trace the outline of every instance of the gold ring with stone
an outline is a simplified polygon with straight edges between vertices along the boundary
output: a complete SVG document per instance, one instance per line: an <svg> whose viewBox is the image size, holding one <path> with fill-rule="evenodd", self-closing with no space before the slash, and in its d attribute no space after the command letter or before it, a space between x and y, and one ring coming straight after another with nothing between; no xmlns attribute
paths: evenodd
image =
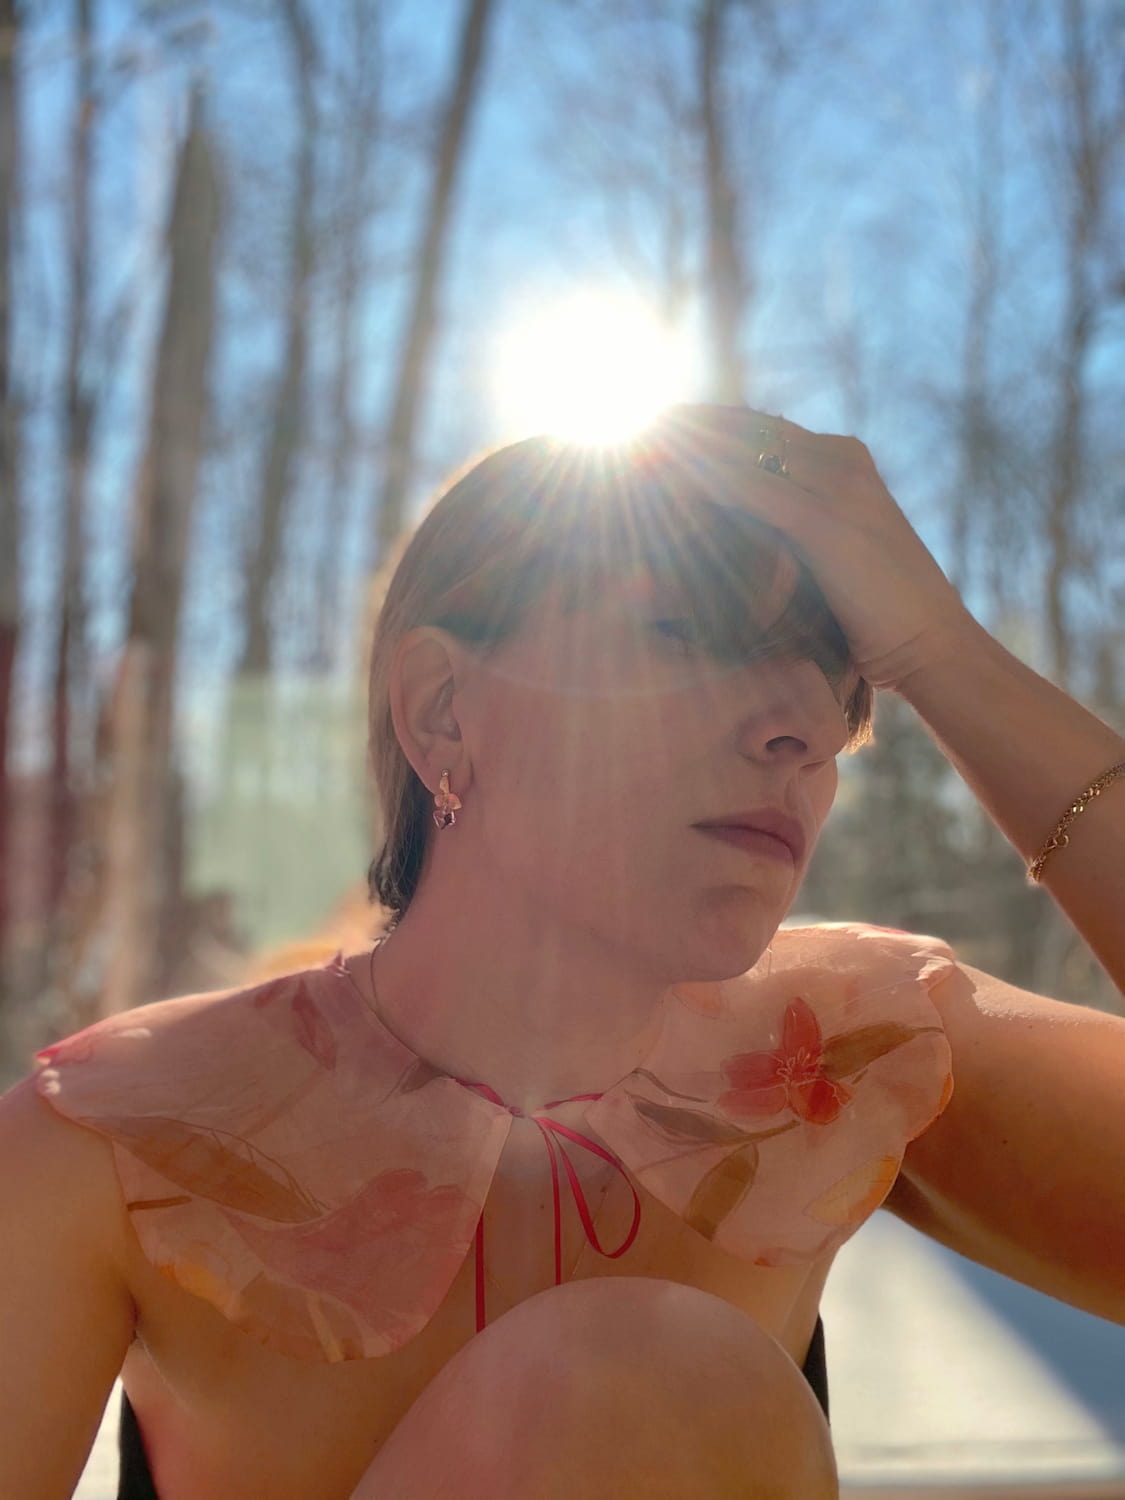
<svg viewBox="0 0 1125 1500"><path fill-rule="evenodd" d="M769 447L763 445L758 454L757 461L758 466L767 472L783 477L788 477L789 473L787 462L788 437L783 426L780 433L780 454ZM771 429L760 429L756 435L764 440L772 439L776 445L778 434Z"/></svg>

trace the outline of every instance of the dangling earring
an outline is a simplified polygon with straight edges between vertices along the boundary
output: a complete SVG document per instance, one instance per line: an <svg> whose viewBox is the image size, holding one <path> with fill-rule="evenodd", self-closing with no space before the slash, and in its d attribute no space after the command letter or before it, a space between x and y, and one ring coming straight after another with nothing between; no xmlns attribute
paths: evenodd
<svg viewBox="0 0 1125 1500"><path fill-rule="evenodd" d="M449 770L442 772L439 790L434 796L435 809L432 814L435 825L440 829L448 827L456 822L455 812L462 807L461 800L449 788Z"/></svg>

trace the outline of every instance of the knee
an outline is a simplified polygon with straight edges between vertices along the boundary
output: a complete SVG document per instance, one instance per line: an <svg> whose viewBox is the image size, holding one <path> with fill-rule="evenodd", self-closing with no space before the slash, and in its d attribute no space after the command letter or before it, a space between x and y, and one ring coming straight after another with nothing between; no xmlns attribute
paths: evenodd
<svg viewBox="0 0 1125 1500"><path fill-rule="evenodd" d="M441 1372L402 1426L398 1458L412 1465L433 1448L420 1437L434 1423L448 1435L457 1434L456 1449L482 1481L472 1493L525 1498L561 1494L715 1497L782 1495L818 1500L837 1494L831 1437L815 1397L792 1359L752 1318L708 1292L656 1278L612 1277L565 1284L526 1300L487 1327ZM418 1487L416 1494L444 1493L436 1483Z"/></svg>
<svg viewBox="0 0 1125 1500"><path fill-rule="evenodd" d="M786 1431L812 1433L820 1458L831 1462L831 1437L819 1403L800 1369L780 1345L755 1319L717 1296L697 1288L657 1278L608 1277L564 1284L525 1300L478 1336L476 1353L496 1383L507 1388L515 1411L542 1407L586 1424L604 1422L608 1431L636 1421L649 1433L662 1421L691 1430L697 1440L727 1449L746 1441L753 1445Z"/></svg>
<svg viewBox="0 0 1125 1500"><path fill-rule="evenodd" d="M666 1368L671 1362L692 1381L702 1372L716 1378L773 1363L780 1368L795 1368L786 1353L754 1319L718 1296L691 1286L658 1278L606 1277L563 1284L526 1300L495 1323L496 1343L515 1343L534 1359L537 1350L556 1361L563 1355L568 1366L612 1365L619 1360L634 1374L648 1365Z"/></svg>

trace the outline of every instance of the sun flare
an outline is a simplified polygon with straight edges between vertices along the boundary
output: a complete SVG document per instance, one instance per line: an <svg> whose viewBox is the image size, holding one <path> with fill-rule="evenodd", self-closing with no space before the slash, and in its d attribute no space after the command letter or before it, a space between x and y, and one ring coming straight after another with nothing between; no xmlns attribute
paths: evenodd
<svg viewBox="0 0 1125 1500"><path fill-rule="evenodd" d="M541 308L515 323L500 339L495 366L494 391L502 422L514 437L543 431L567 440L596 444L622 442L647 425L664 406L690 399L694 373L692 353L686 338L671 333L644 301L616 293L584 292Z"/></svg>

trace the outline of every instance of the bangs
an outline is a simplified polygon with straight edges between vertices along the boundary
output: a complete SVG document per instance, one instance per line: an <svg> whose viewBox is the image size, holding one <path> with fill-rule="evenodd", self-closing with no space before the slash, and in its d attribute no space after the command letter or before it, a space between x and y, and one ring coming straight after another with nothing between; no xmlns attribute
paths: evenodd
<svg viewBox="0 0 1125 1500"><path fill-rule="evenodd" d="M489 544L482 547L479 529L475 539L480 565L446 591L432 622L487 651L517 631L529 611L553 595L568 613L595 606L638 585L693 619L703 648L714 660L735 665L785 656L813 661L824 673L845 710L852 749L870 737L872 703L871 687L858 676L844 635L810 570L794 555L776 530L741 510L714 502L700 485L666 467L641 464L624 452L595 452L536 439L489 456L438 504L439 510L472 482L481 506L470 520L489 534ZM773 618L762 618L763 605L776 593L785 569L796 576L787 598L773 606Z"/></svg>

